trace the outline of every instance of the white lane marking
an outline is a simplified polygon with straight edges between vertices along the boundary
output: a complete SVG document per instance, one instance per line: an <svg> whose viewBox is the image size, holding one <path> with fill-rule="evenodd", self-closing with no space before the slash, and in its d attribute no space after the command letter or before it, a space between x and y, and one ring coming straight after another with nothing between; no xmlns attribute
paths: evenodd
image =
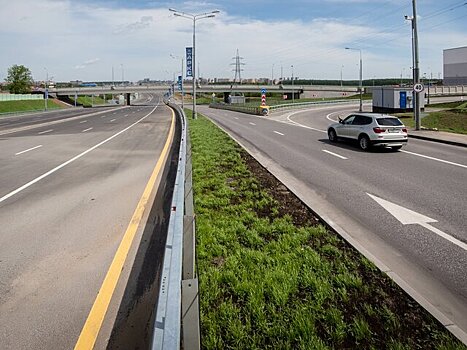
<svg viewBox="0 0 467 350"><path fill-rule="evenodd" d="M335 120L329 117L332 115L337 113L341 113L339 111L337 112L333 112L326 115L326 119L327 119L332 122L336 122L337 124L338 120Z"/></svg>
<svg viewBox="0 0 467 350"><path fill-rule="evenodd" d="M53 131L55 130L53 129L48 129L50 130L43 131L38 133L38 135L40 135L52 132Z"/></svg>
<svg viewBox="0 0 467 350"><path fill-rule="evenodd" d="M87 122L87 120L83 120L85 121L81 121L78 123L82 124Z"/></svg>
<svg viewBox="0 0 467 350"><path fill-rule="evenodd" d="M284 134L280 132L276 131L273 132L282 136L284 136Z"/></svg>
<svg viewBox="0 0 467 350"><path fill-rule="evenodd" d="M129 115L130 114L125 114L124 117L128 117Z"/></svg>
<svg viewBox="0 0 467 350"><path fill-rule="evenodd" d="M42 145L38 145L38 146L33 147L23 151L16 153L15 154L15 155L19 155L25 153L36 149L42 147Z"/></svg>
<svg viewBox="0 0 467 350"><path fill-rule="evenodd" d="M251 122L248 124L255 126L256 126L256 124Z"/></svg>
<svg viewBox="0 0 467 350"><path fill-rule="evenodd" d="M373 195L366 193L370 197L386 210L400 222L404 225L417 224L427 229L445 239L465 250L467 250L467 244L436 228L429 224L432 223L439 222L436 220L431 218L406 208Z"/></svg>
<svg viewBox="0 0 467 350"><path fill-rule="evenodd" d="M108 115L105 115L101 116L101 118L106 118L107 116ZM114 112L114 114L115 114L115 113Z"/></svg>
<svg viewBox="0 0 467 350"><path fill-rule="evenodd" d="M467 168L467 165L465 165L448 161L437 158L424 155L404 150L400 150L399 152L401 152L412 155L428 159L444 163L456 166L463 168Z"/></svg>
<svg viewBox="0 0 467 350"><path fill-rule="evenodd" d="M346 160L349 159L345 157L340 155L327 150L321 150L324 152L339 158L342 159Z"/></svg>
<svg viewBox="0 0 467 350"><path fill-rule="evenodd" d="M109 121L112 122L113 122L117 119L113 119L111 120Z"/></svg>
<svg viewBox="0 0 467 350"><path fill-rule="evenodd" d="M238 117L234 117L234 119L239 120L239 118Z"/></svg>
<svg viewBox="0 0 467 350"><path fill-rule="evenodd" d="M52 174L71 163L97 148L113 139L128 130L142 121L152 114L158 107L158 105L153 109L148 114L129 126L108 138L94 146L85 151L81 153L69 160L59 165L51 170L36 178L22 186L7 194L0 198L0 203L29 187Z"/></svg>
<svg viewBox="0 0 467 350"><path fill-rule="evenodd" d="M90 128L83 130L82 133L89 131L93 129L93 127L90 127Z"/></svg>

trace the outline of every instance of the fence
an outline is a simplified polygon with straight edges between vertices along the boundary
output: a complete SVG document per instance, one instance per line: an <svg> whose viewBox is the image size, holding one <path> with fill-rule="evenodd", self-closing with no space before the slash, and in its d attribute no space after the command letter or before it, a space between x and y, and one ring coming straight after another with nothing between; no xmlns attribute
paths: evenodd
<svg viewBox="0 0 467 350"><path fill-rule="evenodd" d="M44 96L41 94L0 94L0 102L9 101L32 100L43 100Z"/></svg>

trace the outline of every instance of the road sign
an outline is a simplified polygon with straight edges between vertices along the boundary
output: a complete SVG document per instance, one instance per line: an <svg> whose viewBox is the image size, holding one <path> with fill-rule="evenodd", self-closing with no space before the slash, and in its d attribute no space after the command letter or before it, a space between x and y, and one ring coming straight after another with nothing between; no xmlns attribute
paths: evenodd
<svg viewBox="0 0 467 350"><path fill-rule="evenodd" d="M261 88L261 93L264 94L266 94L267 90L263 88L262 90Z"/></svg>
<svg viewBox="0 0 467 350"><path fill-rule="evenodd" d="M413 89L415 92L419 92L418 93L423 91L424 89L424 88L423 84L419 83L418 83L414 85Z"/></svg>
<svg viewBox="0 0 467 350"><path fill-rule="evenodd" d="M191 77L193 76L192 71L192 66L193 52L193 48L191 47L186 47L186 77Z"/></svg>

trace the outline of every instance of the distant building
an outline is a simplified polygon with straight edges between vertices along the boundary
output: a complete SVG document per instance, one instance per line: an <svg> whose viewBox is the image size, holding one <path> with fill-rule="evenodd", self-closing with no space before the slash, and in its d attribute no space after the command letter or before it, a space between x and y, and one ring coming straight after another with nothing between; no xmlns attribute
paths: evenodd
<svg viewBox="0 0 467 350"><path fill-rule="evenodd" d="M467 46L463 47L455 48L443 50L443 61L444 79L443 81L444 85L467 85Z"/></svg>

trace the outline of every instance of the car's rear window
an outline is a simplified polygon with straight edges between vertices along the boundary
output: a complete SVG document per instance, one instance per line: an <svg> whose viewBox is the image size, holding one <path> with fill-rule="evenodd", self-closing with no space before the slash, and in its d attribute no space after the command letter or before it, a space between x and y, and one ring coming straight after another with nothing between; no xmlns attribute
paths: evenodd
<svg viewBox="0 0 467 350"><path fill-rule="evenodd" d="M398 119L396 118L377 118L377 123L382 126L400 126L404 124Z"/></svg>

